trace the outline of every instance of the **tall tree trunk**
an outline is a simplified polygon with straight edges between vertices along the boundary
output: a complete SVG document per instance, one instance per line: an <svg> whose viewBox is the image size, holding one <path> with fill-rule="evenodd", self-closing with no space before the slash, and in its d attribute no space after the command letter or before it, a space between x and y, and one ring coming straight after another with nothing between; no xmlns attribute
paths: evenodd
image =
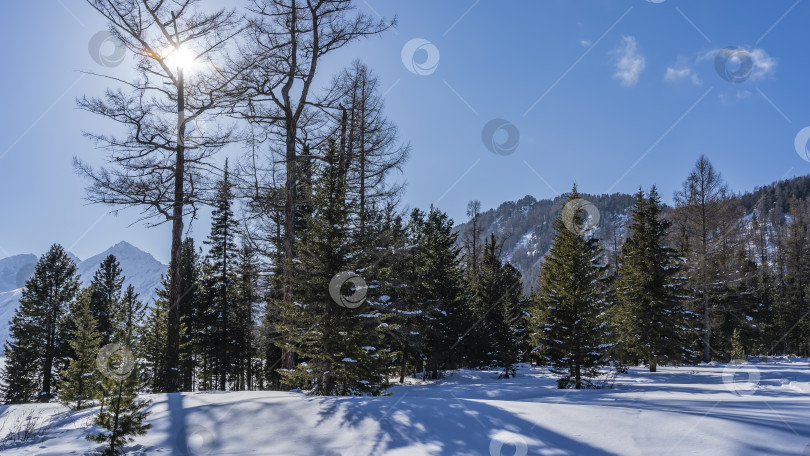
<svg viewBox="0 0 810 456"><path fill-rule="evenodd" d="M41 392L37 399L41 402L48 402L51 397L51 387L52 379L53 361L55 349L55 323L56 319L52 317L47 340L46 345L45 357L43 365L43 378Z"/></svg>
<svg viewBox="0 0 810 456"><path fill-rule="evenodd" d="M360 229L359 230L361 243L365 238L366 210L366 150L365 146L366 140L366 105L367 95L365 91L365 76L363 81L361 97L362 101L360 117L361 126L360 127L360 158L360 184L359 195L360 199L359 204Z"/></svg>
<svg viewBox="0 0 810 456"><path fill-rule="evenodd" d="M229 217L225 217L223 244L223 252L222 257L223 261L222 276L223 283L222 285L221 300L222 326L221 355L219 389L222 391L226 391L227 375L229 364L229 348L230 339L228 333L228 304L227 300L228 294L228 276L227 278L228 266L227 260L228 256L228 225Z"/></svg>
<svg viewBox="0 0 810 456"><path fill-rule="evenodd" d="M704 330L703 340L704 344L703 351L703 361L707 363L711 361L711 320L709 304L707 268L708 268L708 227L707 229L708 219L706 197L706 191L702 185L701 198L701 225L702 259L701 263L702 269L703 304L704 310L703 322Z"/></svg>
<svg viewBox="0 0 810 456"><path fill-rule="evenodd" d="M171 273L169 296L170 307L168 313L166 357L166 391L170 393L178 391L180 387L179 376L180 334L180 301L182 297L182 266L181 255L183 223L185 159L184 155L185 149L185 105L183 72L181 68L178 72L177 87L177 138L174 177L174 195L172 217L172 228L171 257L170 261Z"/></svg>
<svg viewBox="0 0 810 456"><path fill-rule="evenodd" d="M708 294L705 285L703 294L704 294L703 305L704 309L703 322L704 329L703 340L704 345L703 354L703 361L707 363L711 361L711 319Z"/></svg>
<svg viewBox="0 0 810 456"><path fill-rule="evenodd" d="M400 378L399 380L400 384L403 384L405 379L407 364L407 349L404 345L403 348L402 353L401 358L402 356L400 367Z"/></svg>
<svg viewBox="0 0 810 456"><path fill-rule="evenodd" d="M296 128L295 123L290 113L287 119L286 144L286 167L287 171L285 188L286 194L284 212L284 227L283 246L284 250L283 267L283 300L291 305L293 301L291 286L292 282L292 261L294 257L295 227L296 216L297 176L295 143L296 139ZM294 369L296 363L295 352L285 348L282 352L282 369ZM289 335L284 334L285 340L289 340ZM285 325L289 323L285 317Z"/></svg>

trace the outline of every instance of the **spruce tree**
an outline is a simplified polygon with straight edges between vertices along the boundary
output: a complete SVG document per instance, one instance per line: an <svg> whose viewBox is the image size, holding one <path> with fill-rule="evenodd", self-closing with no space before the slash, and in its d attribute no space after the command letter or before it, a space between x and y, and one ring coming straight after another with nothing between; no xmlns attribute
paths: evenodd
<svg viewBox="0 0 810 456"><path fill-rule="evenodd" d="M168 308L168 279L164 276L162 281L163 287L157 290L157 298L148 311L141 336L141 349L145 364L146 376L149 389L153 392L165 392L167 387L165 381L166 377L165 370L165 361L167 330Z"/></svg>
<svg viewBox="0 0 810 456"><path fill-rule="evenodd" d="M256 326L257 306L261 299L259 277L258 255L255 249L247 242L243 242L236 258L234 293L234 307L233 354L236 376L236 389L253 389L254 383L254 377L258 374L255 361L259 356L257 339L258 335Z"/></svg>
<svg viewBox="0 0 810 456"><path fill-rule="evenodd" d="M312 214L306 217L307 229L302 232L298 247L300 262L295 263L295 291L296 301L284 309L283 333L290 335L290 340L281 342L282 349L297 352L298 363L295 369L281 371L285 384L298 385L316 395L339 395L382 394L388 386L387 371L388 353L381 344L375 317L367 313L369 306L362 300L342 305L337 302L344 295L365 295L366 291L358 277L352 275L357 267L351 262L358 249L353 240L355 233L348 222L345 175L343 158L334 141L329 141L320 174L313 184Z"/></svg>
<svg viewBox="0 0 810 456"><path fill-rule="evenodd" d="M2 388L3 400L5 404L23 403L35 401L41 384L39 372L41 361L41 348L37 339L28 336L27 328L32 328L39 322L26 312L17 311L13 317L10 327L10 337L4 345L4 353L7 358L2 373Z"/></svg>
<svg viewBox="0 0 810 456"><path fill-rule="evenodd" d="M606 323L604 316L606 290L605 279L606 266L600 264L600 252L597 240L589 235L585 227L580 196L575 185L569 196L567 207L554 222L554 234L551 247L546 256L539 275L539 290L532 298L533 307L531 313L530 326L532 342L536 346L535 353L543 364L548 366L553 373L561 376L558 380L558 388L580 388L593 386L592 378L596 376L599 366L605 363Z"/></svg>
<svg viewBox="0 0 810 456"><path fill-rule="evenodd" d="M101 342L102 346L111 343L113 330L114 310L117 306L121 296L122 288L125 278L119 263L115 256L111 254L104 259L95 273L90 285L92 289L92 298L90 304L91 311L98 324L98 330L102 338Z"/></svg>
<svg viewBox="0 0 810 456"><path fill-rule="evenodd" d="M102 455L109 456L124 454L124 445L133 440L135 436L144 434L152 425L143 423L150 412L142 410L150 405L150 401L137 399L137 390L139 382L137 368L131 369L122 367L126 357L120 349L112 352L109 359L103 360L113 373L106 375L101 385L101 408L94 421L96 425L101 426L104 430L100 432L88 434L86 439L105 444ZM131 341L124 337L117 342L127 349L131 346ZM121 371L121 375L116 374Z"/></svg>
<svg viewBox="0 0 810 456"><path fill-rule="evenodd" d="M112 318L114 331L118 334L122 334L123 336L134 340L140 332L146 309L145 304L139 300L139 296L132 285L128 285L125 291L113 309Z"/></svg>
<svg viewBox="0 0 810 456"><path fill-rule="evenodd" d="M419 330L425 334L425 345L423 354L427 361L427 377L436 380L439 376L439 370L457 366L460 360L456 349L472 324L462 302L460 255L460 249L457 245L458 233L454 231L454 223L447 214L431 206L422 228L421 243L417 249L417 266L418 274L416 299L424 314L426 326Z"/></svg>
<svg viewBox="0 0 810 456"><path fill-rule="evenodd" d="M646 198L640 189L636 196L636 201L631 211L632 222L630 226L632 233L622 246L618 275L614 283L616 305L612 308L622 352L630 354L648 362L650 372L655 372L659 364L678 364L688 360L690 353L687 342L689 326L688 315L684 307L684 293L681 272L682 263L677 252L666 244L670 222L663 217L663 208L657 190L653 187Z"/></svg>
<svg viewBox="0 0 810 456"><path fill-rule="evenodd" d="M139 342L134 348L138 356L142 357L145 362L141 373L145 378L149 390L153 392L166 392L168 387L165 361L168 325L168 314L170 306L168 299L169 295L169 279L163 275L161 282L162 286L156 290L157 297L146 313L143 326L134 332L138 335ZM191 320L183 317L180 328L180 358L181 378L185 382L187 373L193 372L190 357L191 344L188 335L187 323ZM192 385L191 374L189 374L188 383L188 388L184 385L184 390L191 391ZM184 278L184 284L191 283ZM184 298L193 293L189 292Z"/></svg>
<svg viewBox="0 0 810 456"><path fill-rule="evenodd" d="M62 404L74 410L80 410L91 406L93 401L96 397L99 374L96 368L96 359L100 345L101 337L97 329L97 323L90 308L92 289L87 287L78 297L70 317L72 321L72 338L68 341L73 353L73 358L70 362L67 369L61 373L59 400Z"/></svg>
<svg viewBox="0 0 810 456"><path fill-rule="evenodd" d="M428 214L418 209L412 209L407 225L402 228L400 222L390 225L395 238L404 238L404 242L395 242L394 253L381 284L384 295L374 301L380 310L384 330L389 347L397 351L397 361L401 383L409 366L422 371L424 378L437 379L441 369L458 367L463 361L463 345L472 338L464 338L473 322L463 303L460 251L456 244L458 235L453 228L453 221L446 214L432 206Z"/></svg>
<svg viewBox="0 0 810 456"><path fill-rule="evenodd" d="M746 356L745 351L740 335L739 329L736 329L733 331L732 342L731 359L732 363L742 363L746 361Z"/></svg>
<svg viewBox="0 0 810 456"><path fill-rule="evenodd" d="M179 345L179 368L182 391L192 391L194 383L195 370L198 363L196 349L201 345L206 345L205 335L209 333L210 324L205 320L208 316L200 286L202 270L200 257L193 238L185 238L181 247L181 270L182 291L177 303L169 305L168 300L168 294L165 295L167 311L178 305L180 312ZM170 288L168 282L165 288L166 294Z"/></svg>
<svg viewBox="0 0 810 456"><path fill-rule="evenodd" d="M377 299L371 301L380 314L380 327L383 331L385 344L396 357L395 361L399 375L399 382L404 383L406 374L409 370L423 367L423 353L426 331L430 318L420 298L421 286L420 276L423 266L421 248L425 223L425 213L418 209L413 209L408 223L404 227L401 218L393 218L388 224L394 244L399 244L394 250L394 255L384 259L378 265L376 277L381 294Z"/></svg>
<svg viewBox="0 0 810 456"><path fill-rule="evenodd" d="M174 367L179 371L182 391L191 391L194 386L195 364L195 343L203 343L204 339L196 334L206 328L200 329L202 308L199 289L200 271L199 258L192 238L187 238L182 242L181 273L183 291L175 304L169 302L170 279L168 275L161 278L161 286L157 289L155 302L144 313L143 327L135 330L135 334L140 334L139 349L146 362L144 373L152 392L166 392L170 386L165 382L169 375L166 371L167 366L166 355L168 336L168 321L170 309L179 308L180 314L180 339L178 366ZM135 314L141 313L136 310Z"/></svg>
<svg viewBox="0 0 810 456"><path fill-rule="evenodd" d="M5 403L39 401L46 402L51 399L58 374L65 366L69 354L66 319L69 304L75 296L79 287L79 279L76 273L76 266L61 246L53 245L47 253L42 256L35 267L34 275L27 281L10 326L10 337L4 348L8 363L3 371L3 395Z"/></svg>
<svg viewBox="0 0 810 456"><path fill-rule="evenodd" d="M203 276L203 286L211 327L206 342L214 357L213 373L218 390L226 390L228 382L234 372L231 363L234 352L232 332L236 315L233 302L234 269L237 253L237 247L234 240L237 224L232 211L232 185L229 180L228 167L226 162L223 179L219 182L213 210L211 230L208 239L204 242L211 247L205 258Z"/></svg>
<svg viewBox="0 0 810 456"><path fill-rule="evenodd" d="M485 240L481 262L472 274L470 286L470 298L467 305L476 321L471 332L475 350L470 353L472 364L478 366L497 366L502 369L501 378L508 378L513 375L520 355L523 315L520 308L522 283L520 273L510 264L501 262L499 248L493 233L489 240Z"/></svg>

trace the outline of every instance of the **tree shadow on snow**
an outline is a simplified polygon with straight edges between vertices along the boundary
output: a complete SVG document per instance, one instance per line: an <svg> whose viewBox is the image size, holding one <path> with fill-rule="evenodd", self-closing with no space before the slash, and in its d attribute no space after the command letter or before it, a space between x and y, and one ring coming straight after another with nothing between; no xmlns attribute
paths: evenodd
<svg viewBox="0 0 810 456"><path fill-rule="evenodd" d="M477 454L500 454L507 455L516 454L516 450L522 447L530 454L583 455L605 456L615 454L531 423L510 412L480 401L460 398L442 398L412 397L406 395L380 398L330 398L325 400L320 411L322 422L331 418L339 418L350 428L367 427L369 419L376 422L376 430L367 433L351 447L332 447L314 448L311 454L350 455L381 454L385 451L400 454L464 455Z"/></svg>

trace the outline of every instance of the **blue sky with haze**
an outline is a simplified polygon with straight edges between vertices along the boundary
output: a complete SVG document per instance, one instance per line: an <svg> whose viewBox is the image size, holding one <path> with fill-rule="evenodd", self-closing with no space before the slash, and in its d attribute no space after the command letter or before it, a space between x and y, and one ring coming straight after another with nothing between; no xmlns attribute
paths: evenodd
<svg viewBox="0 0 810 456"><path fill-rule="evenodd" d="M360 0L357 8L373 15L399 16L398 27L382 36L358 43L331 57L321 69L320 85L356 57L365 61L381 78L389 117L398 124L402 139L410 142L414 150L402 176L409 182L402 201L410 207L426 208L433 203L461 222L467 201L479 198L484 209L531 194L540 200L569 190L573 181L587 193L630 192L656 184L668 202L702 152L708 156L736 192L810 172L810 163L798 155L793 140L810 122L808 75L810 71L810 2L791 0L692 0L496 1L492 0L426 1ZM81 69L128 77L131 60L111 69L101 67L89 56L88 41L106 26L89 6L79 0L36 0L3 3L0 21L2 43L0 150L0 256L44 252L51 243L59 242L83 259L125 239L165 262L168 258L169 228L145 229L134 210L105 215L107 207L84 205L84 183L70 166L73 155L98 164L103 156L81 134L81 129L104 131L110 125L75 108L75 97L101 94L107 81L80 73ZM491 119L504 119L520 134L516 150L507 156L490 152L482 140L482 130ZM715 68L716 51L729 46L742 48L751 68L740 83L724 80ZM193 235L201 241L209 231L206 218L196 221ZM507 129L495 132L495 144L506 141ZM734 74L740 61L731 58L726 70Z"/></svg>

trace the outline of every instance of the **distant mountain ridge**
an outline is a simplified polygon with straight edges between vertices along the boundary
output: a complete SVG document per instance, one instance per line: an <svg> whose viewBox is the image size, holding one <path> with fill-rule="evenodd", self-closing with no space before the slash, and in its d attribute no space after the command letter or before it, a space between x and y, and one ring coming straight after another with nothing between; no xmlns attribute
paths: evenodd
<svg viewBox="0 0 810 456"><path fill-rule="evenodd" d="M102 252L85 260L81 261L74 255L70 254L77 263L77 271L81 279L82 286L87 286L104 258L111 254L115 256L119 262L125 278L124 287L131 284L143 302L150 304L155 297L155 291L160 285L161 277L166 271L168 266L161 263L151 255L126 242L122 241ZM9 324L19 303L25 281L29 279L33 273L38 257L32 254L24 254L0 259L0 345L8 338Z"/></svg>
<svg viewBox="0 0 810 456"><path fill-rule="evenodd" d="M480 213L479 222L482 228L482 239L489 238L491 234L495 234L497 240L502 243L502 260L508 261L520 271L524 281L524 292L528 293L536 284L536 278L539 271L542 258L550 247L553 234L553 223L567 201L567 195L560 195L552 199L537 200L528 195L519 200L502 203L498 208L488 210ZM620 193L597 195L582 193L580 197L592 203L599 209L600 217L595 233L597 237L606 232L610 232L616 226L624 223L628 209L633 205L634 196ZM459 246L463 241L463 233L471 226L469 221L455 227L459 234Z"/></svg>
<svg viewBox="0 0 810 456"><path fill-rule="evenodd" d="M561 195L551 199L536 200L533 196L526 196L520 200L504 202L496 208L481 212L479 222L482 228L482 239L487 238L494 233L499 242L503 242L502 251L502 260L508 261L522 273L524 282L524 292L528 293L532 287L536 288L538 275L542 258L549 250L553 233L552 226L567 201L567 195ZM766 212L773 211L783 214L787 212L790 198L806 199L810 198L810 175L775 182L738 195L747 216L755 210ZM629 211L634 201L634 195L620 193L595 195L582 193L581 197L595 205L600 212L600 219L595 232L596 237L603 239L611 239L616 232L627 226L629 219ZM470 221L456 225L455 230L459 232L459 247L463 242L463 234L470 226ZM620 248L619 242L615 248Z"/></svg>

